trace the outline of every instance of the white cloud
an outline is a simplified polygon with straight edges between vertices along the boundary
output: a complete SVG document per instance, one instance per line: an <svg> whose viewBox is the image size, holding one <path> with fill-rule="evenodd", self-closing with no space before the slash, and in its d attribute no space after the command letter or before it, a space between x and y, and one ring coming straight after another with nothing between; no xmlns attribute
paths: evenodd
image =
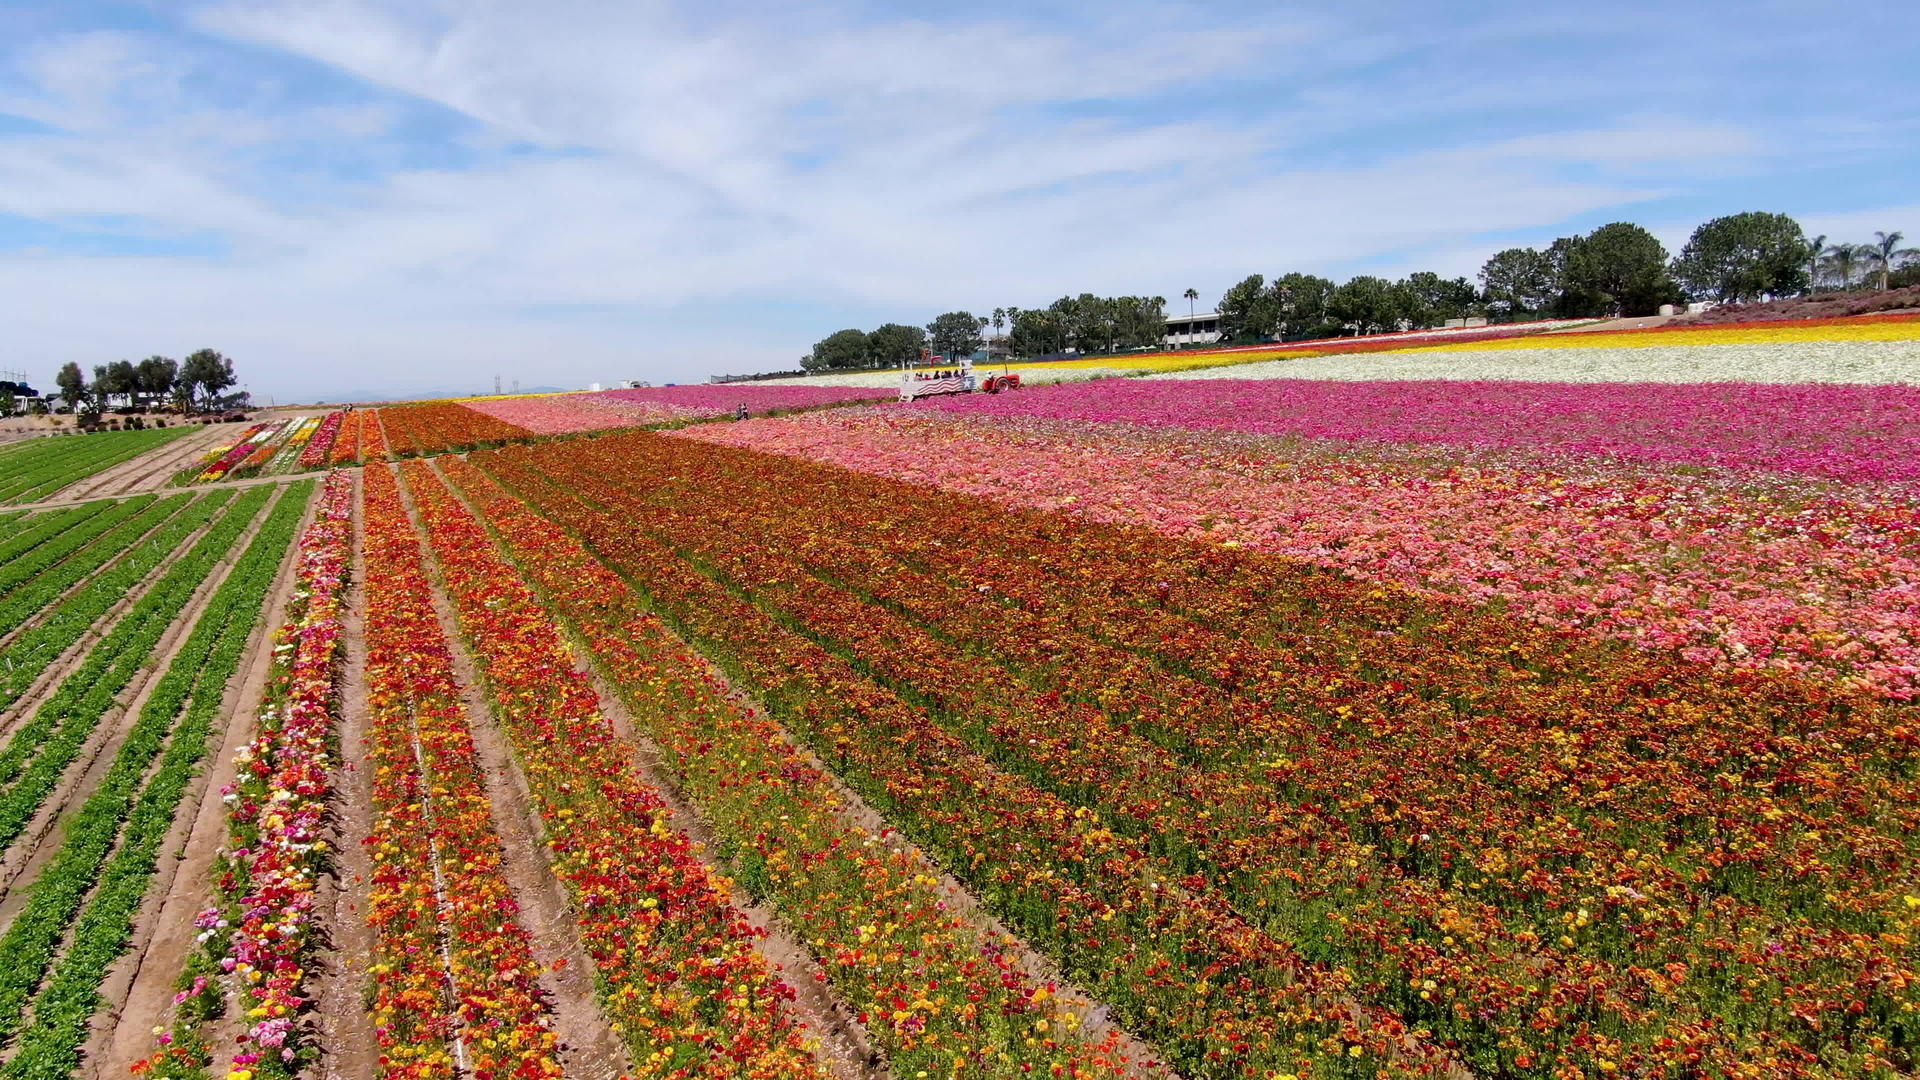
<svg viewBox="0 0 1920 1080"><path fill-rule="evenodd" d="M1540 69L1432 76L1420 29L1318 13L1236 17L1121 4L1063 24L1020 15L867 21L816 5L745 14L649 3L345 2L232 3L198 10L183 38L106 31L34 42L0 85L0 108L60 129L0 142L0 212L54 223L127 218L141 235L217 235L228 249L222 258L83 258L45 253L0 255L0 282L32 311L14 330L52 364L214 344L273 368L272 385L299 396L356 388L443 389L480 366L526 365L529 384L783 366L838 320L920 319L946 307L1041 303L1064 291L1177 292L1191 284L1210 296L1244 273L1300 268L1335 274L1375 256L1470 275L1488 250L1475 237L1536 229L1671 193L1678 177L1736 174L1781 153L1783 139L1728 120L1588 102L1581 122L1502 126L1500 137L1448 138L1438 117L1602 93L1593 71L1573 73L1549 96ZM1457 28L1472 47L1563 26ZM1310 150L1340 131L1394 130L1350 143L1338 157ZM1381 67L1423 55L1411 73Z"/></svg>

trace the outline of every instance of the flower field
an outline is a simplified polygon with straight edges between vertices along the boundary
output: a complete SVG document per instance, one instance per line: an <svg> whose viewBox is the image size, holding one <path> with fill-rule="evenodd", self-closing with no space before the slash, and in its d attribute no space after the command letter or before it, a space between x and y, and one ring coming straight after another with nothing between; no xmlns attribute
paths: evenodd
<svg viewBox="0 0 1920 1080"><path fill-rule="evenodd" d="M464 406L543 436L634 427L672 426L699 420L733 415L743 405L751 415L760 416L891 397L887 391L857 388L750 384L693 385L490 399L475 399L463 402Z"/></svg>
<svg viewBox="0 0 1920 1080"><path fill-rule="evenodd" d="M1480 362L1588 365L1593 379L1305 377L1095 380L903 405L839 390L719 386L394 405L269 421L218 454L256 484L0 512L0 943L0 1077L156 1074L180 1080L581 1078L899 1080L1510 1080L1902 1077L1920 1069L1920 392L1893 351L1862 379L1630 380L1625 356L1910 348L1911 319L1637 332L1412 339L1240 367Z"/></svg>

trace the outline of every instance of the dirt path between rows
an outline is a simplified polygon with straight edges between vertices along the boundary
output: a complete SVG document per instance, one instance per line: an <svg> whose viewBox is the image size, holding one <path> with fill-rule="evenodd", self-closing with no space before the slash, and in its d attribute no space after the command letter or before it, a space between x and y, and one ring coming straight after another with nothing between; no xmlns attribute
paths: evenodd
<svg viewBox="0 0 1920 1080"><path fill-rule="evenodd" d="M225 805L219 791L235 779L234 756L250 739L253 715L272 670L271 637L284 620L297 569L298 537L312 520L319 503L317 491L308 504L268 596L268 602L222 700L223 724L217 724L210 754L215 755L189 787L161 849L162 854L136 922L129 948L111 970L100 991L106 1005L93 1017L91 1037L83 1049L81 1075L122 1080L130 1066L153 1050L152 1028L169 1022L175 983L196 943L195 917L211 900L209 876L216 852L225 839Z"/></svg>
<svg viewBox="0 0 1920 1080"><path fill-rule="evenodd" d="M52 494L49 498L64 501L83 501L117 495L159 490L177 473L184 469L202 454L245 431L242 425L205 425L201 430L172 440L147 452L78 481Z"/></svg>
<svg viewBox="0 0 1920 1080"><path fill-rule="evenodd" d="M633 1072L626 1046L613 1031L595 996L594 964L585 947L565 886L552 869L543 826L534 808L526 780L487 699L487 692L445 592L438 565L419 522L410 487L402 487L403 499L413 519L432 586L432 604L450 648L454 678L459 685L504 855L503 874L520 908L519 919L530 935L533 956L541 968L540 986L552 1010L548 1021L560 1044L560 1059L569 1077L614 1080Z"/></svg>
<svg viewBox="0 0 1920 1080"><path fill-rule="evenodd" d="M377 1075L379 1055L372 1022L365 1005L373 943L365 906L373 866L364 844L372 829L372 774L368 763L369 709L366 691L364 483L357 483L353 516L354 542L342 633L344 660L339 687L339 764L333 773L332 826L326 838L335 855L334 872L318 883L314 911L320 926L321 945L316 949L313 1023L323 1055L318 1066L326 1080L370 1080Z"/></svg>

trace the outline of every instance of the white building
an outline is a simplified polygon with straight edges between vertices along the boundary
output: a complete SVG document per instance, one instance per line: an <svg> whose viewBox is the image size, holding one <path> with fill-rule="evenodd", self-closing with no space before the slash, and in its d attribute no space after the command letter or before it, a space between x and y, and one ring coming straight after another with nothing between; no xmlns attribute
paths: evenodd
<svg viewBox="0 0 1920 1080"><path fill-rule="evenodd" d="M1219 315L1217 311L1184 316L1174 316L1166 319L1167 326L1163 344L1169 347L1176 347L1198 344L1210 344L1220 340Z"/></svg>

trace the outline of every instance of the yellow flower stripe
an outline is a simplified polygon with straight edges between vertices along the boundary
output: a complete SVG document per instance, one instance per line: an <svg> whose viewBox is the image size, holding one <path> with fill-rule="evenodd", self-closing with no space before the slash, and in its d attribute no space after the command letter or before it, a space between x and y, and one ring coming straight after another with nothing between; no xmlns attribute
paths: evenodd
<svg viewBox="0 0 1920 1080"><path fill-rule="evenodd" d="M1435 352L1708 345L1782 344L1808 342L1881 341L1920 340L1920 320L1907 319L1807 326L1718 328L1666 331L1629 331L1540 335L1431 346L1412 347L1396 352Z"/></svg>

